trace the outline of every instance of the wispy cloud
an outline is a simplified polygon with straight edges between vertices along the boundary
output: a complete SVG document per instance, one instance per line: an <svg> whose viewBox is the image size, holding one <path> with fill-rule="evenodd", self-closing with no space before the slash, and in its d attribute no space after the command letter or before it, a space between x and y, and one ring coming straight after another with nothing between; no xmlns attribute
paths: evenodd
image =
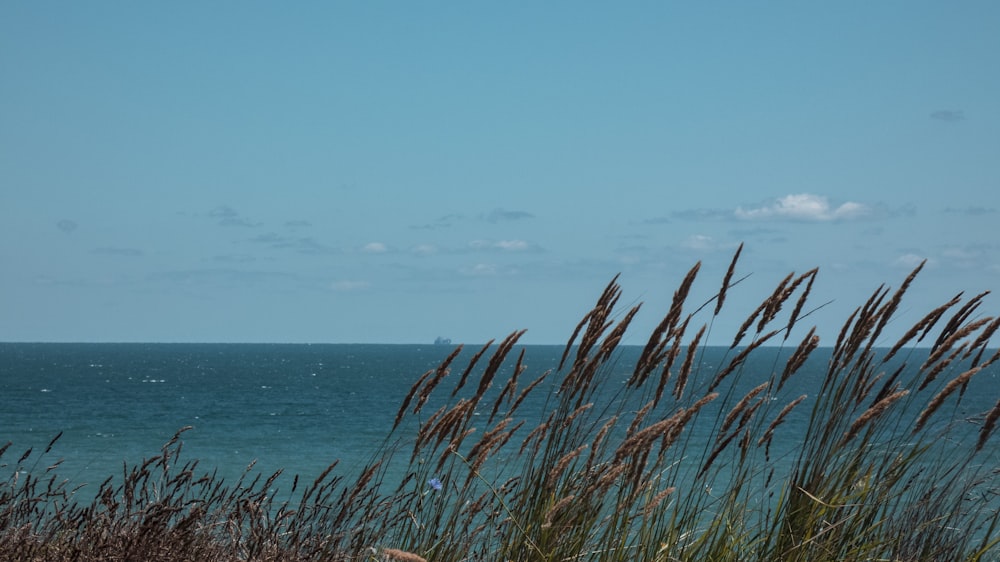
<svg viewBox="0 0 1000 562"><path fill-rule="evenodd" d="M940 255L941 261L943 266L965 269L982 269L987 271L1000 264L1000 245L989 243L970 243L962 245L953 245L943 248Z"/></svg>
<svg viewBox="0 0 1000 562"><path fill-rule="evenodd" d="M475 250L515 252L534 251L540 251L539 247L527 241L518 239L508 240L481 240L474 240L469 243L469 248Z"/></svg>
<svg viewBox="0 0 1000 562"><path fill-rule="evenodd" d="M324 244L311 237L289 237L278 234L274 232L266 232L249 239L251 243L261 244L274 249L287 249L301 253L310 254L331 254L340 253L339 249Z"/></svg>
<svg viewBox="0 0 1000 562"><path fill-rule="evenodd" d="M304 254L319 255L336 254L341 253L340 249L325 244L310 237L303 237L286 241L274 247L279 248L287 248Z"/></svg>
<svg viewBox="0 0 1000 562"><path fill-rule="evenodd" d="M690 221L707 221L730 220L733 218L733 210L699 208L701 209L691 209L676 211L671 213L671 217L681 220Z"/></svg>
<svg viewBox="0 0 1000 562"><path fill-rule="evenodd" d="M91 251L92 254L113 256L136 257L141 256L144 254L142 250L136 248L122 247L98 247Z"/></svg>
<svg viewBox="0 0 1000 562"><path fill-rule="evenodd" d="M961 214L971 216L983 216L996 214L999 211L995 208L979 206L972 206L964 208L955 208L949 207L945 209L944 213Z"/></svg>
<svg viewBox="0 0 1000 562"><path fill-rule="evenodd" d="M256 261L256 257L246 254L226 254L214 256L212 259L217 262L222 263L237 264L244 263L248 263Z"/></svg>
<svg viewBox="0 0 1000 562"><path fill-rule="evenodd" d="M448 228L465 219L464 215L458 214L449 214L438 218L431 222L420 225L411 225L410 229L427 230L434 230L442 228Z"/></svg>
<svg viewBox="0 0 1000 562"><path fill-rule="evenodd" d="M493 247L508 251L522 251L530 249L531 247L529 243L523 240L500 240L495 243Z"/></svg>
<svg viewBox="0 0 1000 562"><path fill-rule="evenodd" d="M534 218L534 215L525 211L514 211L498 208L493 210L484 217L488 222L493 223L520 220Z"/></svg>
<svg viewBox="0 0 1000 562"><path fill-rule="evenodd" d="M670 218L661 216L659 217L646 218L640 221L642 224L649 225L656 225L671 224L672 222Z"/></svg>
<svg viewBox="0 0 1000 562"><path fill-rule="evenodd" d="M825 196L805 193L801 194L790 194L759 206L747 208L737 207L734 213L735 218L746 220L784 220L808 222L819 222L856 219L867 216L871 211L869 207L860 203L852 202L846 202L834 207Z"/></svg>
<svg viewBox="0 0 1000 562"><path fill-rule="evenodd" d="M373 241L368 243L361 247L361 251L364 253L377 254L386 253L389 249L385 243Z"/></svg>
<svg viewBox="0 0 1000 562"><path fill-rule="evenodd" d="M892 266L901 268L912 269L917 266L927 258L925 256L915 253L906 253L896 257L892 262ZM934 264L929 260L927 262L929 266Z"/></svg>
<svg viewBox="0 0 1000 562"><path fill-rule="evenodd" d="M917 215L917 207L912 203L903 203L895 208L891 208L883 204L878 205L877 207L872 209L874 214L883 214L886 216L894 218L901 217L913 217Z"/></svg>
<svg viewBox="0 0 1000 562"><path fill-rule="evenodd" d="M960 110L935 110L930 115L931 119L949 122L957 122L965 120L964 112Z"/></svg>
<svg viewBox="0 0 1000 562"><path fill-rule="evenodd" d="M1000 267L1000 244L970 242L965 244L950 244L931 250L920 248L900 248L898 254L889 263L894 267L905 269L912 269L926 258L926 268L935 268L945 271L956 271L986 273Z"/></svg>
<svg viewBox="0 0 1000 562"><path fill-rule="evenodd" d="M714 250L719 246L714 239L710 236L699 234L695 234L689 236L680 243L683 248L702 251Z"/></svg>
<svg viewBox="0 0 1000 562"><path fill-rule="evenodd" d="M419 244L412 247L410 251L415 254L425 256L435 254L439 251L438 247L432 244Z"/></svg>
<svg viewBox="0 0 1000 562"><path fill-rule="evenodd" d="M497 208L487 213L478 214L478 219L491 223L511 222L534 218L533 214L525 211ZM465 215L458 213L453 213L436 218L428 223L412 225L408 228L419 230L434 230L456 226L469 218Z"/></svg>
<svg viewBox="0 0 1000 562"><path fill-rule="evenodd" d="M218 225L226 227L244 227L253 228L261 226L262 223L251 221L241 216L236 210L231 207L226 205L222 205L214 208L209 213L209 217L217 221Z"/></svg>
<svg viewBox="0 0 1000 562"><path fill-rule="evenodd" d="M969 247L964 247L952 246L944 249L942 252L943 257L951 260L966 261L977 261L983 259L984 253L981 249L977 249Z"/></svg>
<svg viewBox="0 0 1000 562"><path fill-rule="evenodd" d="M56 222L56 227L61 231L68 234L74 232L78 228L78 224L74 221L69 219L63 219Z"/></svg>
<svg viewBox="0 0 1000 562"><path fill-rule="evenodd" d="M460 274L472 277L489 277L513 275L517 273L517 269L512 266L503 266L498 264L481 262L470 266L463 267L459 269Z"/></svg>
<svg viewBox="0 0 1000 562"><path fill-rule="evenodd" d="M372 284L370 282L361 280L339 280L331 283L330 288L335 291L340 292L346 292L362 290L369 288Z"/></svg>
<svg viewBox="0 0 1000 562"><path fill-rule="evenodd" d="M284 242L289 239L274 232L267 232L257 235L250 239L251 242L272 245L276 245Z"/></svg>
<svg viewBox="0 0 1000 562"><path fill-rule="evenodd" d="M756 227L740 228L735 228L729 231L729 234L736 239L744 240L750 238L767 238L774 239L774 237L781 236L782 234L781 230L764 226L754 226Z"/></svg>
<svg viewBox="0 0 1000 562"><path fill-rule="evenodd" d="M889 209L884 205L871 205L850 201L834 206L826 196L805 193L787 195L766 201L754 206L739 206L735 209L711 208L703 208L680 210L671 213L670 217L679 220L698 222L764 221L815 222L840 221L875 218L881 216L909 216L915 213L913 206L903 206L896 210ZM645 223L664 222L658 219L646 219Z"/></svg>
<svg viewBox="0 0 1000 562"><path fill-rule="evenodd" d="M300 278L296 275L285 272L269 271L252 271L228 268L210 268L206 269L197 269L164 271L152 274L147 278L151 281L167 282L170 287L184 289L196 287L236 288L280 287L287 286L292 283L297 285L301 283Z"/></svg>

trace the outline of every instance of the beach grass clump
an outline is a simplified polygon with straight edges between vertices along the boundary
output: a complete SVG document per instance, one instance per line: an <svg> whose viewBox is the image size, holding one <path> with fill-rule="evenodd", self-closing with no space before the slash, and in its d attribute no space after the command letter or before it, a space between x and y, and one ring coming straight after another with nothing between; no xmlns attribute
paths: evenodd
<svg viewBox="0 0 1000 562"><path fill-rule="evenodd" d="M998 472L991 446L1000 404L971 416L963 415L962 401L1000 356L991 341L1000 319L981 313L986 294L954 299L929 312L898 340L886 342L884 334L922 266L915 269L895 290L882 285L848 317L831 346L823 346L815 327L803 328L815 306L809 302L817 270L786 276L743 321L722 356L709 354L705 343L737 284L738 249L716 293L708 302L689 303L701 264L687 271L670 304L638 353L624 354L621 343L642 305L620 308L621 288L613 278L573 331L557 366L532 373L520 331L472 350L456 347L439 365L420 376L401 403L390 433L361 470L339 472L336 462L316 478L256 474L251 467L234 483L181 458L183 429L154 456L109 478L91 497L58 478L58 466L29 451L3 466L8 477L0 483L0 557L13 560L512 561L839 561L994 560L1000 558Z"/></svg>

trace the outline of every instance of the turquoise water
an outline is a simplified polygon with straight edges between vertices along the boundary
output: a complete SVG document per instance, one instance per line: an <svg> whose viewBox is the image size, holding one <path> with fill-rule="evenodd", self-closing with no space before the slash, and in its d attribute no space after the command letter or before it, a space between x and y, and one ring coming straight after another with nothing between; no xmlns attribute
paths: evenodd
<svg viewBox="0 0 1000 562"><path fill-rule="evenodd" d="M42 449L60 432L64 432L44 461L64 460L58 474L76 483L100 483L109 475L121 473L123 463L136 463L151 456L182 426L194 427L184 434L184 458L199 459L201 470L218 469L223 476L239 475L252 460L262 473L284 468L286 473L314 477L336 458L344 470L363 466L385 441L404 395L423 372L438 365L454 348L446 345L75 344L16 344L0 344L0 443L13 442L2 463L10 463L27 448ZM993 368L974 379L976 386L953 413L958 420L988 411L997 398L997 372ZM527 346L523 384L558 364L562 346ZM746 366L747 389L783 365L782 352L761 349ZM779 398L784 403L805 391L811 392L827 367L821 356L795 377ZM631 371L640 348L624 348L613 369L603 375L611 377L608 392L619 390ZM806 403L789 418L773 448L793 447L809 412ZM520 409L533 428L531 416L541 410L547 392L542 391ZM702 358L706 373L717 369L725 350L712 348ZM455 378L476 348L470 346L454 364ZM974 437L979 425L969 423L968 434Z"/></svg>
<svg viewBox="0 0 1000 562"><path fill-rule="evenodd" d="M202 469L219 468L223 475L239 474L253 459L261 471L282 468L291 473L317 474L336 458L346 465L361 462L388 433L399 403L418 374L440 362L452 348L427 346L303 345L0 344L0 442L12 441L12 452L43 447L62 430L50 456L65 459L59 474L75 481L94 482L121 470L123 461L133 463L153 455L182 426L194 427L184 434L184 456L199 459Z"/></svg>

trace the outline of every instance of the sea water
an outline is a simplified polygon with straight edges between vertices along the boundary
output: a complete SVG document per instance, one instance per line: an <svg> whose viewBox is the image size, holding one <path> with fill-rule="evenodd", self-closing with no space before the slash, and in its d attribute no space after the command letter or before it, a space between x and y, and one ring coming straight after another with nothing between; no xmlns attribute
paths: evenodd
<svg viewBox="0 0 1000 562"><path fill-rule="evenodd" d="M62 431L46 462L64 459L58 473L76 482L98 482L122 471L123 463L133 464L154 455L181 427L192 426L183 435L183 457L197 459L202 470L218 469L223 476L239 475L254 460L258 470L317 475L336 458L345 466L363 463L387 435L402 398L419 375L440 362L452 349L446 346L338 345L67 344L17 344L0 344L0 441L13 443L4 460L29 448L42 449Z"/></svg>
<svg viewBox="0 0 1000 562"><path fill-rule="evenodd" d="M40 463L47 466L61 459L58 474L76 484L94 485L155 454L181 427L192 426L184 433L182 459L198 459L200 472L216 471L225 478L237 477L253 461L255 470L268 474L278 469L312 479L336 459L340 471L360 470L384 446L403 398L422 373L437 366L455 347L448 345L97 344L54 344L0 343L0 444L13 443L0 462L9 465L27 449L43 450L56 435L62 435ZM980 425L964 422L990 409L1000 394L996 367L976 376L974 390L967 393L960 407L948 412L972 440ZM745 367L739 395L782 367L788 352L759 349ZM803 392L814 393L827 368L821 349L784 390L777 408ZM546 370L557 367L562 346L526 346L521 388ZM619 355L600 376L610 377L606 392L620 392L642 348L622 347ZM811 404L803 403L777 434L774 450L791 449L802 432ZM549 390L541 389L519 409L528 421L524 434L538 423ZM731 357L724 348L709 348L700 358L704 372L714 373ZM445 396L478 346L468 346L454 363L452 375L439 391ZM404 426L393 438L412 437ZM519 348L507 359L508 372Z"/></svg>

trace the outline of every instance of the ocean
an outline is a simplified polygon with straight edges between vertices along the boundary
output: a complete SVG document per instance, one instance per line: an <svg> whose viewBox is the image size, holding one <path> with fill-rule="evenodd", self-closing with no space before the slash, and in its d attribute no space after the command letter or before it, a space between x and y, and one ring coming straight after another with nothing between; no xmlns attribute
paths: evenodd
<svg viewBox="0 0 1000 562"><path fill-rule="evenodd" d="M359 469L385 444L401 401L422 373L437 366L455 347L450 345L77 344L0 343L0 444L13 443L0 464L11 463L26 449L43 450L55 436L62 434L40 463L49 465L62 458L57 474L75 484L97 485L110 475L121 475L123 463L134 464L158 453L162 445L182 427L193 427L183 434L183 459L198 459L200 471L218 470L224 478L239 476L252 461L256 470L268 474L278 469L312 479L339 458L339 470ZM955 420L971 419L992 408L997 396L997 369L993 367L977 377L977 386L952 413ZM525 346L526 382L558 364L563 346ZM784 394L793 398L824 375L826 364L820 355L792 380ZM759 372L762 378L748 378L747 389L780 366L786 353L764 349L755 352L756 362L747 363L747 370ZM609 376L623 383L609 385L609 392L622 387L641 348L624 347ZM807 422L808 406L797 410L777 438L796 438L795 425ZM703 360L707 369L717 368L725 349L710 347ZM525 403L522 412L540 411L547 392L535 392L535 403ZM459 372L478 346L468 346L452 368ZM980 425L969 423L967 432L973 439ZM405 427L394 435L407 437Z"/></svg>
<svg viewBox="0 0 1000 562"><path fill-rule="evenodd" d="M46 462L64 459L58 473L76 483L99 483L110 474L121 474L123 462L132 464L154 455L181 427L192 426L183 435L183 457L197 459L202 470L219 469L221 475L238 475L254 460L256 469L316 476L336 458L346 467L365 462L388 433L402 399L419 374L437 365L453 348L449 346L371 345L153 344L15 344L0 344L0 442L12 442L12 452L43 448L62 431Z"/></svg>

